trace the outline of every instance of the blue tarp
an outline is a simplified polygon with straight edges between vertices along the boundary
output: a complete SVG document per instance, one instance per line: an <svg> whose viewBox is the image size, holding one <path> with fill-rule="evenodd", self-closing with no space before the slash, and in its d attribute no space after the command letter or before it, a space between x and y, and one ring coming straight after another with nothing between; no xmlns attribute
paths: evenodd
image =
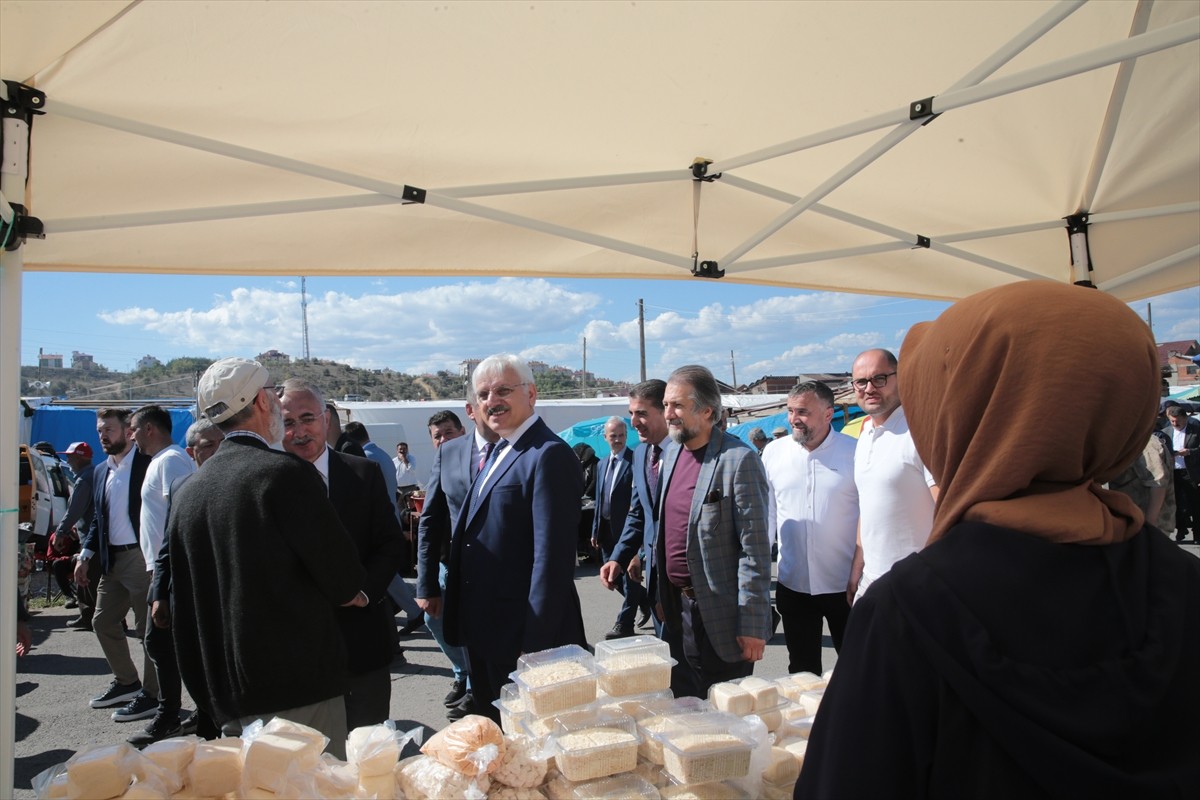
<svg viewBox="0 0 1200 800"><path fill-rule="evenodd" d="M93 462L98 463L106 457L100 447L96 430L97 418L95 409L63 406L42 406L35 409L29 442L49 441L60 454L73 442L80 441L88 443L92 447L94 455ZM187 409L170 408L169 412L172 420L172 438L183 447L186 430L194 420L192 412Z"/></svg>
<svg viewBox="0 0 1200 800"><path fill-rule="evenodd" d="M761 427L769 440L773 438L772 433L775 428L782 427L786 429L790 435L792 429L788 421L788 416L785 411L769 416L752 419L745 423L731 426L726 430L752 446L749 436L749 431L756 427ZM840 431L848 421L841 407L835 407L832 426L835 431ZM864 414L858 405L848 407L850 421Z"/></svg>
<svg viewBox="0 0 1200 800"><path fill-rule="evenodd" d="M598 458L603 459L610 455L611 449L603 436L604 426L610 417L606 416L582 421L556 434L569 445L573 446L579 443L585 443L592 447ZM629 419L623 417L627 431L627 446L631 448L636 447L640 440L637 434L629 424Z"/></svg>

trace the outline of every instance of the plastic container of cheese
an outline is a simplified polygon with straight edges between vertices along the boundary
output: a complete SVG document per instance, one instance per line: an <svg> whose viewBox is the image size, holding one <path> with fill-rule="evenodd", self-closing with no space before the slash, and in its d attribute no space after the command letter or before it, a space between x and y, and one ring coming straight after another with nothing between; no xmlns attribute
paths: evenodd
<svg viewBox="0 0 1200 800"><path fill-rule="evenodd" d="M665 641L652 636L636 636L597 643L595 659L600 689L610 696L619 697L669 690L671 669L677 662L670 657L669 646Z"/></svg>
<svg viewBox="0 0 1200 800"><path fill-rule="evenodd" d="M557 768L567 780L574 782L585 781L631 771L637 766L638 738L635 721L625 713L604 709L590 709L581 711L559 714L554 721L554 728L551 738Z"/></svg>
<svg viewBox="0 0 1200 800"><path fill-rule="evenodd" d="M525 703L520 694L520 687L515 683L509 683L501 687L499 700L493 701L499 712L501 726L504 732L511 735L521 733L521 722L525 718L527 711Z"/></svg>
<svg viewBox="0 0 1200 800"><path fill-rule="evenodd" d="M749 771L750 759L755 742L750 723L732 714L716 712L681 715L675 718L673 723L655 736L662 745L664 768L673 779L684 784L716 782L745 777Z"/></svg>
<svg viewBox="0 0 1200 800"><path fill-rule="evenodd" d="M529 714L535 717L542 717L594 702L597 695L596 669L593 656L578 645L568 645L522 656L518 662L518 669L510 675L519 688L519 692Z"/></svg>

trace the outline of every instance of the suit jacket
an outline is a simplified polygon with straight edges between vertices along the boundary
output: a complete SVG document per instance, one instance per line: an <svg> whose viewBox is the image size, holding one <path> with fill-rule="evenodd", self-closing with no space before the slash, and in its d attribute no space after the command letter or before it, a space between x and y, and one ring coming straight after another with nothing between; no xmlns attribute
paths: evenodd
<svg viewBox="0 0 1200 800"><path fill-rule="evenodd" d="M649 594L654 598L657 584L654 566L654 557L658 528L658 490L652 493L646 479L646 465L651 453L651 443L641 443L634 452L631 471L632 475L632 487L629 509L621 535L609 559L618 562L622 569L626 569L634 556L641 556ZM662 465L660 460L659 488L662 486Z"/></svg>
<svg viewBox="0 0 1200 800"><path fill-rule="evenodd" d="M1189 450L1190 454L1184 457L1184 463L1191 481L1195 484L1200 484L1200 420L1193 418L1189 418L1185 426L1184 448ZM1175 451L1173 445L1175 428L1169 423L1163 430L1167 437L1168 445L1171 449L1172 467L1174 466Z"/></svg>
<svg viewBox="0 0 1200 800"><path fill-rule="evenodd" d="M736 662L742 659L736 636L749 636L766 640L770 638L770 584L771 580L770 539L767 529L768 482L758 452L734 436L715 429L706 449L691 504L687 536L687 564L707 634L718 655L727 662ZM666 577L664 536L659 535L655 545L658 594L668 624L679 630L681 606L679 592ZM682 447L672 442L663 454L658 503L659 520Z"/></svg>
<svg viewBox="0 0 1200 800"><path fill-rule="evenodd" d="M441 597L439 581L439 563L444 559L448 559L451 534L466 503L473 480L473 468L477 458L474 434L468 434L443 443L436 451L426 491L425 500L418 525L417 562L417 580L416 597L421 598Z"/></svg>
<svg viewBox="0 0 1200 800"><path fill-rule="evenodd" d="M108 499L106 495L106 485L111 466L106 458L94 467L92 478L93 502L94 513L87 532L81 541L81 547L91 551L100 559L101 573L107 573L109 567L108 548L109 540ZM151 458L140 452L135 445L127 456L133 460L129 485L128 513L136 538L140 536L141 489Z"/></svg>
<svg viewBox="0 0 1200 800"><path fill-rule="evenodd" d="M94 484L93 480L95 468L92 464L80 471L75 478L67 511L55 530L57 536L69 535L70 529L78 523L82 523L80 529L85 536L91 523L94 501Z"/></svg>
<svg viewBox="0 0 1200 800"><path fill-rule="evenodd" d="M626 447L617 462L617 476L609 496L609 485L613 480L609 469L611 457L602 458L597 467L596 490L596 512L593 519L592 536L604 550L611 550L618 540L624 528L626 518L630 509L632 486L633 452ZM610 510L610 522L606 540L602 540L600 528L602 503L608 503Z"/></svg>
<svg viewBox="0 0 1200 800"><path fill-rule="evenodd" d="M405 542L386 488L382 470L371 460L329 450L329 498L355 547L357 556L368 576L363 589L371 603L364 608L338 608L336 612L346 646L349 674L362 674L390 664L394 657L394 614L388 602L387 588L404 558Z"/></svg>
<svg viewBox="0 0 1200 800"><path fill-rule="evenodd" d="M581 513L579 498L583 489L582 468L571 449L539 419L511 446L512 451L497 465L477 500L473 497L479 488L474 485L453 532L444 614L445 636L448 643L466 646L486 660L502 665L515 664L519 655L568 644L587 646L580 604L574 583L577 534Z"/></svg>
<svg viewBox="0 0 1200 800"><path fill-rule="evenodd" d="M219 724L235 718L296 708L343 695L346 690L346 651L335 610L364 589L371 598L368 579L354 544L326 494L326 486L312 464L248 436L228 436L214 455L174 495L167 526L170 548L174 639L181 675L191 697Z"/></svg>

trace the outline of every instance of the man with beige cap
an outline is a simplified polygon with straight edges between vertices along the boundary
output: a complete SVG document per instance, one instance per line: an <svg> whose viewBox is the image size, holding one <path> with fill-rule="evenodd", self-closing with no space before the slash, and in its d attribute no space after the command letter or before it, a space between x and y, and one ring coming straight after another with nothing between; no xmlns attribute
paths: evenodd
<svg viewBox="0 0 1200 800"><path fill-rule="evenodd" d="M361 590L367 580L351 540L332 505L323 478L311 464L270 447L282 439L283 423L279 400L265 368L251 359L225 358L212 364L198 383L198 411L225 432L225 440L208 467L192 476L175 495L168 527L172 563L174 628L180 671L191 696L227 734L238 735L245 723L279 716L317 729L330 738L329 752L344 759L347 659L334 611L340 606L365 606L370 600Z"/></svg>

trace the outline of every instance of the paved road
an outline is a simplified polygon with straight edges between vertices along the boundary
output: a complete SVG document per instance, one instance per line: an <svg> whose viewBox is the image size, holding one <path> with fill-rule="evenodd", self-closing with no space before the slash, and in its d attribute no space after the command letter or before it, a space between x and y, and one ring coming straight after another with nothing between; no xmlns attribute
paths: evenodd
<svg viewBox="0 0 1200 800"><path fill-rule="evenodd" d="M111 710L93 710L87 706L88 699L106 688L111 678L95 635L65 627L75 613L58 606L37 612L31 624L35 649L17 663L15 798L33 798L29 780L44 768L67 759L73 752L91 744L108 744L122 741L146 722L114 723L109 718ZM424 725L427 734L446 725L442 701L452 681L449 665L430 635L423 631L402 641L408 663L392 665L392 716L403 730ZM589 641L599 641L613 623L622 598L602 588L595 565L578 568L575 581L581 600ZM755 669L757 674L769 677L785 675L788 666L782 633L768 644L764 661ZM824 652L824 668L831 669L837 657L830 646ZM130 639L135 662L140 663L140 644ZM185 708L194 708L185 697Z"/></svg>

